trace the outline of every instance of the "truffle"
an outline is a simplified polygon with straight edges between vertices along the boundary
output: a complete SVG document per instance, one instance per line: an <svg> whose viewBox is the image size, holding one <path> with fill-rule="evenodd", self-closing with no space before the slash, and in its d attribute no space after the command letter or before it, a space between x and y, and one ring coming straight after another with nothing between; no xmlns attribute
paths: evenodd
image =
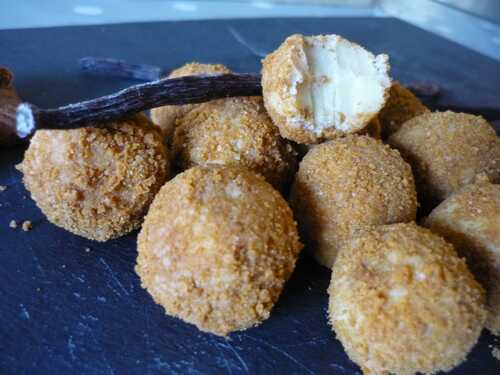
<svg viewBox="0 0 500 375"><path fill-rule="evenodd" d="M368 136L353 135L314 146L306 155L301 162L292 187L290 202L299 223L301 234L318 262L327 267L331 267L340 248L355 235L357 231L368 226L410 221L415 220L417 206L415 186L410 166L403 160L397 151L379 141Z"/></svg>
<svg viewBox="0 0 500 375"><path fill-rule="evenodd" d="M194 167L178 175L164 185L154 200L138 238L138 256L136 270L141 279L142 285L152 296L155 301L164 307L167 314L175 316L195 325L201 330L224 336L234 331L247 329L260 323L268 317L294 267L301 245L291 211L286 202L278 192L260 176L248 170L223 167Z"/></svg>
<svg viewBox="0 0 500 375"><path fill-rule="evenodd" d="M154 125L143 115L137 115L112 124L107 129L90 127L71 130L38 130L32 139L23 161L17 168L24 174L23 182L38 206L51 222L73 233L91 239L103 241L123 235L139 227L151 201L168 176L169 164L160 133Z"/></svg>
<svg viewBox="0 0 500 375"><path fill-rule="evenodd" d="M342 135L357 132L365 127L377 114L385 103L391 83L388 73L390 68L387 55L374 55L358 45L336 35L322 35L306 37L298 33L287 38L280 47L263 60L262 77L263 95L266 108L283 136L298 143L316 143Z"/></svg>
<svg viewBox="0 0 500 375"><path fill-rule="evenodd" d="M405 223L372 228L352 240L341 250L333 269L329 292L329 318L337 337L341 342L349 357L367 373L413 374L417 373L432 374L439 371L447 371L461 363L478 340L486 318L483 290L467 268L465 261L457 256L453 246L427 229L419 227L413 223Z"/></svg>

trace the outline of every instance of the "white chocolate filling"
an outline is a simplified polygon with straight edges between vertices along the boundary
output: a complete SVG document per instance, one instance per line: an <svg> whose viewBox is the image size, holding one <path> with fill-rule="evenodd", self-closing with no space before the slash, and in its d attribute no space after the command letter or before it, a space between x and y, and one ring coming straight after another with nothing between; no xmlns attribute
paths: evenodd
<svg viewBox="0 0 500 375"><path fill-rule="evenodd" d="M374 55L363 48L336 35L304 38L304 50L300 52L301 59L296 66L290 92L291 96L296 96L296 101L301 113L307 114L302 118L290 118L290 124L302 124L307 129L319 135L326 129L333 127L344 132L354 131L362 128L375 116L385 103L387 90L390 86L388 55Z"/></svg>

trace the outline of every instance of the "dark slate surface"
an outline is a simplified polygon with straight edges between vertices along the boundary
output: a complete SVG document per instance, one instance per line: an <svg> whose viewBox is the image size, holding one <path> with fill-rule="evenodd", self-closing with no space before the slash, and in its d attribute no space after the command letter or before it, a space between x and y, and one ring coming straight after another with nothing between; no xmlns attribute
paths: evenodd
<svg viewBox="0 0 500 375"><path fill-rule="evenodd" d="M0 150L0 184L8 187L0 196L0 374L137 374L181 373L238 374L243 373L330 374L360 374L359 369L349 360L327 325L326 309L329 272L304 256L270 319L260 327L234 334L227 340L201 333L191 326L164 315L162 311L140 287L138 278L134 273L136 233L102 244L79 238L48 223L20 182L20 174L13 168L22 158L23 149ZM391 54L394 76L404 82L421 79L437 81L447 90L440 104L494 107L500 104L500 64L466 49L394 19L281 19L137 24L7 31L0 31L0 65L10 66L16 75L16 86L23 97L41 106L55 106L111 92L132 83L124 80L86 77L79 74L76 59L88 55L117 57L136 63L144 62L172 68L188 61L221 62L240 72L258 72L260 56L275 48L287 35L297 32L307 34L338 33L375 51ZM454 374L499 374L500 367L490 354L490 346L498 341L484 332L480 342L464 364L454 370ZM9 228L11 218L19 221L30 219L35 226L29 233Z"/></svg>

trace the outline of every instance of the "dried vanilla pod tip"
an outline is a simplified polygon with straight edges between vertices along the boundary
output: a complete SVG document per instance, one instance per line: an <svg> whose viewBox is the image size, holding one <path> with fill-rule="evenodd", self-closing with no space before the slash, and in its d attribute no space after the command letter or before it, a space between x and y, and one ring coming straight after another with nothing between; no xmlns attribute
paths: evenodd
<svg viewBox="0 0 500 375"><path fill-rule="evenodd" d="M448 371L462 363L477 341L483 328L486 317L484 290L469 271L463 258L458 257L452 245L439 236L413 223L406 223L375 227L360 235L342 248L333 269L329 292L329 319L333 329L348 355L367 374L433 374L440 371Z"/></svg>
<svg viewBox="0 0 500 375"><path fill-rule="evenodd" d="M139 227L150 203L168 176L169 164L165 147L159 131L142 113L110 124L106 128L95 128L91 127L68 130L41 130L36 132L22 162L17 167L23 174L23 181L37 205L52 223L80 236L99 241L103 241L121 236Z"/></svg>
<svg viewBox="0 0 500 375"><path fill-rule="evenodd" d="M374 225L388 224L415 220L417 207L415 185L410 166L403 160L398 151L369 136L350 135L317 145L311 148L301 162L291 190L290 203L299 224L301 234L318 263L327 267L332 267L338 252L343 245L354 237L359 230Z"/></svg>
<svg viewBox="0 0 500 375"><path fill-rule="evenodd" d="M138 238L138 254L136 270L141 279L142 286L151 294L156 303L162 305L167 313L197 326L200 330L222 336L257 325L268 318L294 268L299 253L302 247L291 210L280 194L260 176L242 168L213 167L194 167L180 174L165 184L155 198L147 215Z"/></svg>
<svg viewBox="0 0 500 375"><path fill-rule="evenodd" d="M429 112L429 109L409 90L398 82L394 80L389 92L389 97L385 105L380 112L378 116L383 130L383 137L384 139L399 130L403 123L423 113Z"/></svg>
<svg viewBox="0 0 500 375"><path fill-rule="evenodd" d="M383 54L375 56L360 46L336 35L323 35L306 37L298 33L287 38L280 47L263 60L262 77L263 96L266 108L274 122L278 126L283 137L299 143L318 143L338 136L360 131L373 119L385 104L391 83L389 72L390 68L387 55Z"/></svg>
<svg viewBox="0 0 500 375"><path fill-rule="evenodd" d="M284 191L292 179L297 167L296 153L288 141L282 138L266 112L261 97L240 97L216 100L198 105L187 113L177 119L175 134L173 138L172 152L173 157L182 171L193 166L222 165L247 168L261 174L278 190Z"/></svg>
<svg viewBox="0 0 500 375"><path fill-rule="evenodd" d="M452 195L435 208L425 221L424 225L454 245L459 255L465 257L472 272L486 290L488 315L486 326L493 334L500 335L500 185L488 183L487 179L467 186Z"/></svg>
<svg viewBox="0 0 500 375"><path fill-rule="evenodd" d="M469 114L447 111L443 112L424 113L404 123L400 129L389 137L388 143L399 150L404 158L412 165L420 197L421 203L431 206L435 206L462 187L474 181L477 175L485 173L493 184L500 182L500 141L493 128L484 118Z"/></svg>
<svg viewBox="0 0 500 375"><path fill-rule="evenodd" d="M185 104L187 105L165 106L155 108L151 110L151 120L160 127L165 138L169 144L174 132L176 119L180 118L194 108L196 108L197 104ZM232 73L232 71L225 66L220 64L204 64L193 62L184 65L172 71L168 76L168 78L176 78L193 75Z"/></svg>

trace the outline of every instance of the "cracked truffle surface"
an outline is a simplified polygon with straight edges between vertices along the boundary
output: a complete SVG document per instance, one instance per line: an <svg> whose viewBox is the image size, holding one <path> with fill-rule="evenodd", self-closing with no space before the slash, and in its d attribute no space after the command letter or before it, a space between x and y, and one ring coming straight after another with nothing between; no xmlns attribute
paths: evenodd
<svg viewBox="0 0 500 375"><path fill-rule="evenodd" d="M153 202L138 238L138 256L136 270L143 284L156 302L164 307L166 312L196 326L201 330L224 336L234 331L246 329L259 324L268 317L295 265L301 246L291 210L280 194L260 176L248 170L223 167L194 167L178 175L163 186Z"/></svg>
<svg viewBox="0 0 500 375"><path fill-rule="evenodd" d="M78 235L94 240L103 241L121 236L139 227L149 205L167 177L169 168L167 153L160 134L156 127L143 115L137 115L112 124L110 129L88 127L71 130L40 130L35 133L25 154L23 162L16 167L23 173L23 181L37 205L52 223Z"/></svg>
<svg viewBox="0 0 500 375"><path fill-rule="evenodd" d="M292 187L290 202L299 223L301 232L318 263L331 268L340 247L360 230L368 226L410 221L415 220L417 206L415 186L410 167L401 157L397 151L379 141L368 136L359 136L353 135L317 145L310 149L301 162Z"/></svg>
<svg viewBox="0 0 500 375"><path fill-rule="evenodd" d="M240 97L213 101L201 104L178 120L173 143L173 153L181 170L197 165L222 165L247 168L261 174L276 188L283 191L290 183L297 166L296 153L287 140L283 139L267 114L260 97Z"/></svg>
<svg viewBox="0 0 500 375"><path fill-rule="evenodd" d="M350 358L362 368L365 373L426 374L450 370L461 363L478 340L485 321L484 292L467 268L465 261L457 256L453 246L427 229L419 227L413 223L382 226L371 229L353 240L342 249L334 266L329 291L329 320L336 334Z"/></svg>

